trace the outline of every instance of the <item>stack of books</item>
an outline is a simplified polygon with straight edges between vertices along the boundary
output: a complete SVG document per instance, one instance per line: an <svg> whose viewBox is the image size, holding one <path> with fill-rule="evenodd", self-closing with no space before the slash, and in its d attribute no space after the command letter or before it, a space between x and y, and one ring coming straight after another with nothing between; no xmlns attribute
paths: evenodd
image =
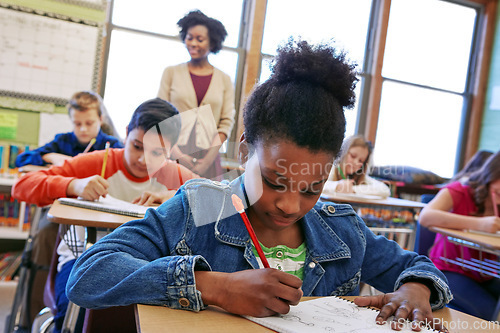
<svg viewBox="0 0 500 333"><path fill-rule="evenodd" d="M13 280L20 266L22 257L22 252L9 252L5 253L0 253L0 281L9 281Z"/></svg>

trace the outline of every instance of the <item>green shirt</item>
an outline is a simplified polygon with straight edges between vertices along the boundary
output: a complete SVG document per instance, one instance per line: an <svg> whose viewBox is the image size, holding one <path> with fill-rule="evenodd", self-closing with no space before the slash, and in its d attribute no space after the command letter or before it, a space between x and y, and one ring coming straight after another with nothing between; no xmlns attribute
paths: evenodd
<svg viewBox="0 0 500 333"><path fill-rule="evenodd" d="M268 248L260 244L271 268L277 269L299 277L302 281L304 273L304 265L306 257L306 246L304 242L297 248L293 249L283 245L279 245L275 247ZM260 267L264 267L259 257L255 247L252 244L252 250L258 261Z"/></svg>

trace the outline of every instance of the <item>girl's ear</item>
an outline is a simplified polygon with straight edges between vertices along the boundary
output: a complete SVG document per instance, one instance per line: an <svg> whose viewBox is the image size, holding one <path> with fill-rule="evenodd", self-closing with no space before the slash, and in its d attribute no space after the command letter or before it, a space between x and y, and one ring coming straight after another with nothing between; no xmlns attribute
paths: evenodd
<svg viewBox="0 0 500 333"><path fill-rule="evenodd" d="M243 132L240 138L238 154L238 160L240 164L240 165L244 166L248 160L249 149L248 148L248 144L245 137L245 133Z"/></svg>

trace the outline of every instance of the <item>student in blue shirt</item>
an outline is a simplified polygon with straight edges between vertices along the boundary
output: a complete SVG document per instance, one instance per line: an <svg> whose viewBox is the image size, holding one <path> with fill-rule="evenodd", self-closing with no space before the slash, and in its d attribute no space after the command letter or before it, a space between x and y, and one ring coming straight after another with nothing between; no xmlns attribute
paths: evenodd
<svg viewBox="0 0 500 333"><path fill-rule="evenodd" d="M123 148L123 144L118 138L104 133L100 126L108 125L103 122L103 108L102 99L95 93L88 91L82 91L74 94L71 98L67 106L69 115L74 127L72 132L57 134L54 140L37 149L20 154L16 160L16 167L20 167L28 164L35 165L44 165L49 164L61 166L65 160L75 156L83 152L92 139L97 139L89 151L104 150L106 142L110 141L110 147L115 148Z"/></svg>
<svg viewBox="0 0 500 333"><path fill-rule="evenodd" d="M318 201L344 137L345 127L344 109L354 106L355 71L342 54L329 45L311 45L304 41L290 42L278 50L272 77L255 88L245 105L244 116L245 131L240 141L239 158L245 165L245 173L231 183L222 183L204 179L188 181L175 196L155 210L149 210L144 219L128 222L90 247L75 263L66 287L69 299L84 308L101 308L138 303L166 306L173 308L197 311L214 304L234 314L264 316L286 313L305 296L358 295L360 281L368 283L386 294L355 298L356 305L380 307L377 322L387 321L392 314L397 327L400 319L410 319L416 323L433 321L432 309L443 307L452 298L446 279L427 257L402 249L397 243L373 234L349 205ZM232 194L238 195L245 202L245 210L272 268L262 269L243 221L231 203ZM295 260L295 253L305 250L304 259Z"/></svg>

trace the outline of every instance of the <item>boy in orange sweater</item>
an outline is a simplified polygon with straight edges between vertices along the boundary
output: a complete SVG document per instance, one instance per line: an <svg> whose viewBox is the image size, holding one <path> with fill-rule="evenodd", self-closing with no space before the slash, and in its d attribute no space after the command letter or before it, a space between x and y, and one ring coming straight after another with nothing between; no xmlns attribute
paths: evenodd
<svg viewBox="0 0 500 333"><path fill-rule="evenodd" d="M54 166L49 169L26 174L17 181L12 190L12 195L17 199L42 206L49 204L60 197L81 197L88 200L94 200L109 194L115 198L144 205L164 202L174 195L176 190L185 181L198 176L182 166L166 158L180 133L180 118L176 109L166 101L156 98L142 103L135 111L127 128L127 135L124 148L109 150L105 174L101 177L101 173L105 151L98 151L80 155L68 160L61 166ZM66 281L76 258L63 240L62 240L58 248L59 262L55 285L58 311L55 318L56 332L61 329L68 302L65 292Z"/></svg>

